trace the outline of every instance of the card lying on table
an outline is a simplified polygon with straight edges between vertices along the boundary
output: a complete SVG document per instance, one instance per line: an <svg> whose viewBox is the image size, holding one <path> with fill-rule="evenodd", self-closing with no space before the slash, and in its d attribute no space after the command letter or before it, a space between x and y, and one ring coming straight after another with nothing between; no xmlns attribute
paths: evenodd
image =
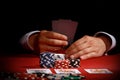
<svg viewBox="0 0 120 80"><path fill-rule="evenodd" d="M111 74L112 72L110 70L106 69L85 69L85 71L91 74Z"/></svg>
<svg viewBox="0 0 120 80"><path fill-rule="evenodd" d="M60 73L66 73L77 74L81 74L81 72L77 69L54 69L57 74Z"/></svg>
<svg viewBox="0 0 120 80"><path fill-rule="evenodd" d="M52 71L49 69L26 69L27 73L32 73L30 74L35 73L43 73L52 74Z"/></svg>

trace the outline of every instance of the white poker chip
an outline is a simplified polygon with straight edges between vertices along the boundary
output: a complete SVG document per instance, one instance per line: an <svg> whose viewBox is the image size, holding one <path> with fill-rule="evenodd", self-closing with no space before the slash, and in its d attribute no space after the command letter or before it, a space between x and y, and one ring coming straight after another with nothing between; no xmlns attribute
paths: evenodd
<svg viewBox="0 0 120 80"><path fill-rule="evenodd" d="M55 60L65 60L65 54L58 54L58 53L54 55Z"/></svg>

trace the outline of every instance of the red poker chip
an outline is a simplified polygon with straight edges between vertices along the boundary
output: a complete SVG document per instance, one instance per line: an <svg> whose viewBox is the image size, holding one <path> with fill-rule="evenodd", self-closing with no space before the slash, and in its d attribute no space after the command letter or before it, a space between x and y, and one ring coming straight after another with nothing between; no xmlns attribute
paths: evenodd
<svg viewBox="0 0 120 80"><path fill-rule="evenodd" d="M27 80L28 78L28 74L26 73L16 73L15 75L18 79L23 80Z"/></svg>
<svg viewBox="0 0 120 80"><path fill-rule="evenodd" d="M45 78L36 77L35 80L47 80L49 79Z"/></svg>
<svg viewBox="0 0 120 80"><path fill-rule="evenodd" d="M16 78L17 78L21 80L36 80L37 75L35 74L22 73L17 73L15 74Z"/></svg>
<svg viewBox="0 0 120 80"><path fill-rule="evenodd" d="M54 68L61 69L68 69L69 68L69 64L70 64L69 60L57 60L56 59Z"/></svg>

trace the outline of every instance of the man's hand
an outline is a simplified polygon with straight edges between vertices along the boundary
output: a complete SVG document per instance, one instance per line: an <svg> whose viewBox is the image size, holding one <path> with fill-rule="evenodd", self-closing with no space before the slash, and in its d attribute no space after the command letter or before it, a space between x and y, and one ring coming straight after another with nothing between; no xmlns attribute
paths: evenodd
<svg viewBox="0 0 120 80"><path fill-rule="evenodd" d="M102 56L106 50L106 46L104 42L101 38L88 36L85 36L75 42L65 51L66 55L66 57L76 58L80 58L84 60L85 59L91 58L94 57Z"/></svg>
<svg viewBox="0 0 120 80"><path fill-rule="evenodd" d="M58 33L52 31L42 30L38 36L38 42L37 46L38 44L38 49L40 52L49 51L55 52L61 50L63 47L68 45L67 38L68 37L62 34Z"/></svg>

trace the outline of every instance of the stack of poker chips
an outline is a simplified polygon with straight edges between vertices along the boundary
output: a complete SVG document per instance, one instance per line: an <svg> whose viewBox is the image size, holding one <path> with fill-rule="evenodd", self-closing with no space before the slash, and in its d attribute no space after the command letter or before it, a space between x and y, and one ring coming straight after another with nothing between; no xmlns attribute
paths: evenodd
<svg viewBox="0 0 120 80"><path fill-rule="evenodd" d="M76 74L63 73L59 74L53 74L39 73L30 73L32 74L26 73L20 73L6 72L0 72L0 80L81 80L85 79L85 76Z"/></svg>
<svg viewBox="0 0 120 80"><path fill-rule="evenodd" d="M80 59L67 59L65 58L65 54L61 54L49 52L43 52L41 53L40 54L40 67L43 68L49 68L62 69L75 68L81 67L80 66Z"/></svg>
<svg viewBox="0 0 120 80"><path fill-rule="evenodd" d="M85 76L79 75L67 74L52 74L54 75L49 75L47 76L48 80L81 80L85 79Z"/></svg>
<svg viewBox="0 0 120 80"><path fill-rule="evenodd" d="M63 69L61 68L65 69L68 69L69 67L70 61L68 60L57 60L56 59L54 68L59 69Z"/></svg>
<svg viewBox="0 0 120 80"><path fill-rule="evenodd" d="M46 53L41 53L40 56L40 66L46 68L50 68L54 67L55 61L54 54L53 54L49 52L44 52Z"/></svg>
<svg viewBox="0 0 120 80"><path fill-rule="evenodd" d="M72 68L76 68L80 67L80 59L69 59L70 62L69 67Z"/></svg>

